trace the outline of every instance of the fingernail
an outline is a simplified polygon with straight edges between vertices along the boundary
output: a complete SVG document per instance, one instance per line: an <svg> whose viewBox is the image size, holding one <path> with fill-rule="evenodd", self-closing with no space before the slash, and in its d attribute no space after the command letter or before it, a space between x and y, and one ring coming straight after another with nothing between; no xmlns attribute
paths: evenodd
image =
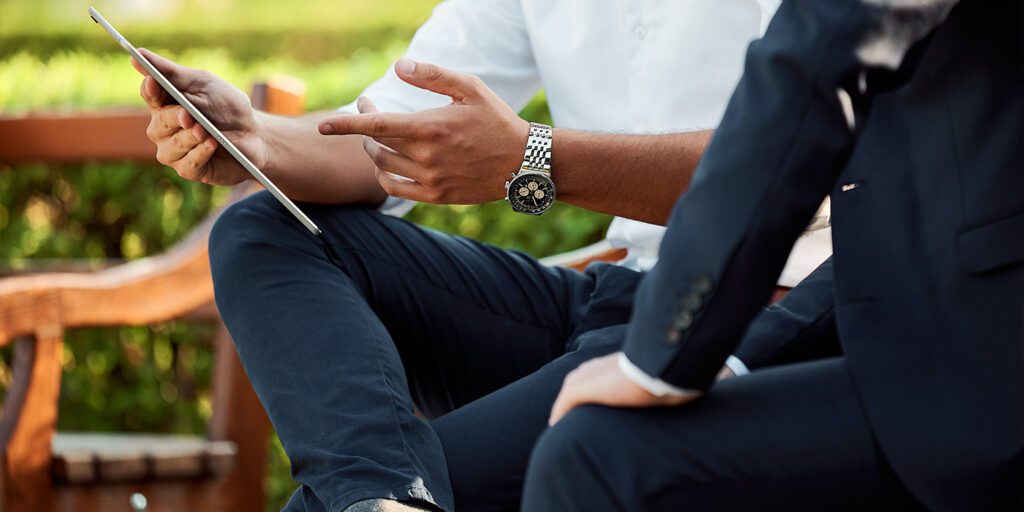
<svg viewBox="0 0 1024 512"><path fill-rule="evenodd" d="M319 130L321 134L328 135L334 133L334 131L332 125L328 124L322 124L319 126Z"/></svg>
<svg viewBox="0 0 1024 512"><path fill-rule="evenodd" d="M406 75L410 75L414 73L416 67L416 63L412 60L404 57L398 60L396 64L396 69L401 73Z"/></svg>

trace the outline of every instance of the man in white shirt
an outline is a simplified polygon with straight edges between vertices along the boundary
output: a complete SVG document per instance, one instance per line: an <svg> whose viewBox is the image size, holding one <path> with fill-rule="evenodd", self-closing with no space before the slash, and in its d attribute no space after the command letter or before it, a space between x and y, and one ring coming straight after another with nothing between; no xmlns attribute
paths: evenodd
<svg viewBox="0 0 1024 512"><path fill-rule="evenodd" d="M217 303L253 384L280 435L301 487L287 507L296 510L394 510L423 509L505 510L517 507L529 450L542 430L563 376L582 361L618 350L641 269L650 268L670 206L684 189L739 76L746 44L761 33L777 1L681 2L668 0L548 2L525 0L452 0L442 3L415 36L403 61L365 91L360 104L292 120L254 112L242 93L211 74L183 67L149 53L150 58L268 175L324 228L324 239L315 239L264 193L226 210L210 238ZM523 162L524 146L547 135L547 167L560 200L617 216L608 239L631 250L623 266L598 265L583 273L545 266L527 256L419 228L382 212L400 215L412 205L401 198L453 203L478 203L505 197L505 183ZM142 93L154 115L148 134L158 144L158 158L187 178L214 184L234 184L248 177L178 106L169 103L151 78L144 81ZM793 257L787 284L792 285L829 255L828 230L809 236ZM533 129L515 114L543 85L557 130ZM392 129L416 131L413 138L385 135ZM535 181L522 197L539 198ZM427 424L414 415L414 407L432 420ZM353 116L357 109L387 114ZM358 131L376 138L341 135Z"/></svg>

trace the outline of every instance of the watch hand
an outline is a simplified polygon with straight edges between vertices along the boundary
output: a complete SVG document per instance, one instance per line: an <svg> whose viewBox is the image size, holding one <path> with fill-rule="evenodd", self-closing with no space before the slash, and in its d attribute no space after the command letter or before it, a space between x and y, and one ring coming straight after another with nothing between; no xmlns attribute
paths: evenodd
<svg viewBox="0 0 1024 512"><path fill-rule="evenodd" d="M530 196L535 206L535 207L539 207L538 202L537 204L536 198L532 195Z"/></svg>

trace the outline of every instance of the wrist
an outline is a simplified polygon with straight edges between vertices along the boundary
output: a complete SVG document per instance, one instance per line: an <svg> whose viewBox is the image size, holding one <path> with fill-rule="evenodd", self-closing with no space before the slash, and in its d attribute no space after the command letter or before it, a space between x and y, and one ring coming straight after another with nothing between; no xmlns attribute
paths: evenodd
<svg viewBox="0 0 1024 512"><path fill-rule="evenodd" d="M552 177L551 160L553 142L552 127L537 123L529 123L522 160L517 169L510 173L510 180L505 182L505 198L516 212L532 215L541 215L551 208L556 198L557 192Z"/></svg>
<svg viewBox="0 0 1024 512"><path fill-rule="evenodd" d="M510 171L517 172L522 163L523 159L524 150L528 142L530 127L530 122L516 116L513 130L513 134L505 152L504 160L508 163L502 167L502 176L506 175Z"/></svg>
<svg viewBox="0 0 1024 512"><path fill-rule="evenodd" d="M273 129L275 117L264 112L256 110L253 117L252 127L248 135L255 141L253 155L248 155L258 169L268 174L274 173L277 169L275 159L271 156L278 153L275 149L275 145L279 138L274 136Z"/></svg>

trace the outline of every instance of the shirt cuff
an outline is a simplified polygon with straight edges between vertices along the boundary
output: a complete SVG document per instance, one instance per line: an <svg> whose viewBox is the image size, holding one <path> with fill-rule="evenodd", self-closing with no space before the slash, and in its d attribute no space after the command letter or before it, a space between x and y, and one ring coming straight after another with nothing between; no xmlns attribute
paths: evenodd
<svg viewBox="0 0 1024 512"><path fill-rule="evenodd" d="M631 362L624 353L620 353L618 357L618 365L620 369L625 375L629 379L653 395L661 397L666 396L688 397L700 395L700 392L676 387L660 379L655 378L648 375L642 370Z"/></svg>
<svg viewBox="0 0 1024 512"><path fill-rule="evenodd" d="M396 217L402 217L410 211L416 205L415 201L405 199L391 196L389 196L376 208L383 214Z"/></svg>
<svg viewBox="0 0 1024 512"><path fill-rule="evenodd" d="M743 361L736 357L732 355L730 355L725 362L725 366L729 368L735 376L739 376L746 375L750 373L750 371Z"/></svg>

